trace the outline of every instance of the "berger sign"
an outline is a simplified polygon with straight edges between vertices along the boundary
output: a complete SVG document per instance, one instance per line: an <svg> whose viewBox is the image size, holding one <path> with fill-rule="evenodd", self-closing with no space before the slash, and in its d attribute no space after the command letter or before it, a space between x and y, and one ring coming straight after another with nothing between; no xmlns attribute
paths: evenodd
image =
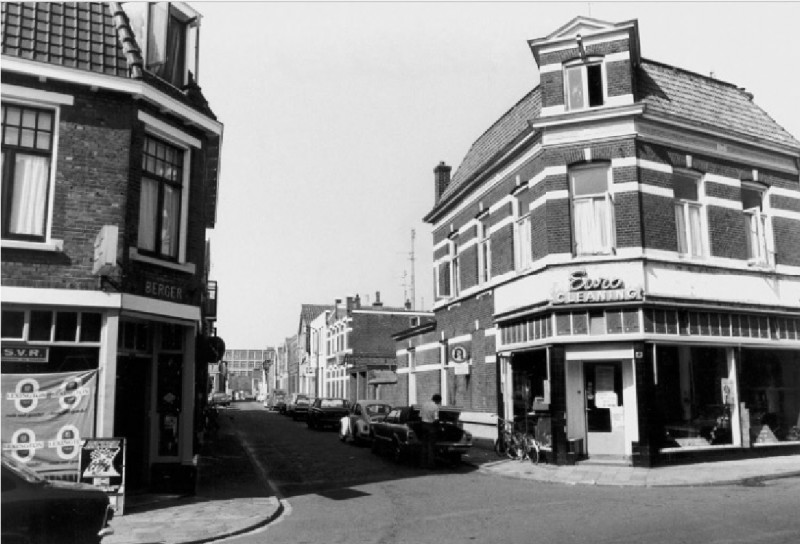
<svg viewBox="0 0 800 544"><path fill-rule="evenodd" d="M553 304L569 304L603 302L616 302L636 300L642 300L642 288L629 288L625 286L624 281L620 278L590 278L585 270L580 270L572 273L569 279L569 290L554 293Z"/></svg>

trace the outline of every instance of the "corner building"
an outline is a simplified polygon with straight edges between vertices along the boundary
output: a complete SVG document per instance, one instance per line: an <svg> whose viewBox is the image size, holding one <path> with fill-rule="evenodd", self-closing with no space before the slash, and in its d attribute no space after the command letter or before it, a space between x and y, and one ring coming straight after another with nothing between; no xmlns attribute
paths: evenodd
<svg viewBox="0 0 800 544"><path fill-rule="evenodd" d="M735 85L640 57L638 22L611 23L580 16L545 37L528 41L541 75L540 83L478 138L454 174L444 162L435 167L435 205L425 218L433 229L436 326L397 334L399 373L410 374L408 399L418 401L435 389L449 402L477 412L496 411L503 419L522 418L536 407L552 440L551 462L562 464L601 459L642 466L710 459L800 453L800 143L757 106L752 95Z"/></svg>
<svg viewBox="0 0 800 544"><path fill-rule="evenodd" d="M194 456L199 412L207 394L207 363L221 359L207 340L215 316L216 284L209 281L206 230L215 226L220 150L223 130L197 85L200 14L185 3L2 3L2 303L3 389L20 382L32 395L51 376L73 375L80 393L70 405L36 428L30 410L13 420L14 403L3 402L3 448L49 477L75 477L80 439L88 437L123 437L126 441L125 492L151 488L191 491L195 480ZM72 411L90 415L82 428L71 420Z"/></svg>

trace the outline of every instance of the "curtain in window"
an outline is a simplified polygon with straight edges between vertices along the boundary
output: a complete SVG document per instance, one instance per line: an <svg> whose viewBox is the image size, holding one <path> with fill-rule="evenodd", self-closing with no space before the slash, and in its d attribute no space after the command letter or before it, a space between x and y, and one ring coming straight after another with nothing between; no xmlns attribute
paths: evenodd
<svg viewBox="0 0 800 544"><path fill-rule="evenodd" d="M767 256L766 236L767 226L766 224L767 218L755 209L745 211L745 223L747 235L747 242L748 258L761 262L766 262Z"/></svg>
<svg viewBox="0 0 800 544"><path fill-rule="evenodd" d="M155 251L156 247L156 230L158 195L158 183L147 178L143 178L141 192L139 221L138 242L138 247L145 250L151 251Z"/></svg>
<svg viewBox="0 0 800 544"><path fill-rule="evenodd" d="M162 244L161 253L168 256L173 257L177 257L179 223L180 199L180 191L170 186L165 186L164 191L164 204L163 209L161 238Z"/></svg>
<svg viewBox="0 0 800 544"><path fill-rule="evenodd" d="M169 18L169 4L166 2L159 2L151 5L147 51L147 68L157 73L167 60L167 30Z"/></svg>
<svg viewBox="0 0 800 544"><path fill-rule="evenodd" d="M677 233L678 251L681 254L687 254L689 251L687 239L687 228L686 219L684 215L684 208L683 204L676 204L675 209L676 229Z"/></svg>
<svg viewBox="0 0 800 544"><path fill-rule="evenodd" d="M578 254L590 254L607 252L611 245L609 228L610 220L609 207L605 199L597 198L593 199L582 199L574 201L576 250Z"/></svg>
<svg viewBox="0 0 800 544"><path fill-rule="evenodd" d="M185 25L181 23L174 17L170 16L167 32L167 50L171 53L167 56L163 70L163 77L175 85L179 87L183 85L183 71L185 56L185 36L186 30Z"/></svg>
<svg viewBox="0 0 800 544"><path fill-rule="evenodd" d="M692 256L702 256L703 252L702 248L701 223L700 210L699 206L688 205L689 215L690 229L692 252Z"/></svg>
<svg viewBox="0 0 800 544"><path fill-rule="evenodd" d="M47 198L49 166L50 158L27 155L19 153L15 158L15 168L13 186L13 194L10 213L9 232L13 234L44 236L44 232Z"/></svg>
<svg viewBox="0 0 800 544"><path fill-rule="evenodd" d="M566 69L567 83L567 90L568 110L583 108L585 103L584 98L583 73L584 68L582 66L579 66Z"/></svg>

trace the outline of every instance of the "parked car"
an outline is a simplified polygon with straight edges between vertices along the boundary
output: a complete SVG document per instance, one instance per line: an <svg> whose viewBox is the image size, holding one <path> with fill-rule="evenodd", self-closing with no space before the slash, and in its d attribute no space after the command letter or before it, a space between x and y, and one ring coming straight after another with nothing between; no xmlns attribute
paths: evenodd
<svg viewBox="0 0 800 544"><path fill-rule="evenodd" d="M354 445L366 440L372 440L371 423L381 421L391 410L391 406L383 401L377 400L358 400L352 405L350 410L340 427L339 438L343 441L351 440Z"/></svg>
<svg viewBox="0 0 800 544"><path fill-rule="evenodd" d="M209 406L230 406L232 400L230 395L226 393L222 392L218 392L210 394L208 402Z"/></svg>
<svg viewBox="0 0 800 544"><path fill-rule="evenodd" d="M349 401L343 398L315 398L310 407L307 416L307 424L310 429L321 428L328 426L336 427L341 419L349 414Z"/></svg>
<svg viewBox="0 0 800 544"><path fill-rule="evenodd" d="M421 420L418 406L394 407L382 421L374 422L371 426L373 435L372 450L376 454L385 451L391 452L394 459L400 461L414 457L418 457L422 444L420 437ZM459 420L461 409L442 407L439 410L439 421L438 438L435 444L435 454L437 459L446 461L453 464L460 462L462 455L467 452L472 445L472 434L466 431Z"/></svg>
<svg viewBox="0 0 800 544"><path fill-rule="evenodd" d="M294 418L295 409L297 404L298 399L308 399L308 396L304 394L292 393L289 398L286 402L286 406L283 414Z"/></svg>
<svg viewBox="0 0 800 544"><path fill-rule="evenodd" d="M286 402L285 403L286 393L282 390L275 390L268 395L263 404L264 407L274 411L280 412L281 408L285 408Z"/></svg>
<svg viewBox="0 0 800 544"><path fill-rule="evenodd" d="M98 543L113 532L109 524L113 514L108 495L97 487L80 483L48 481L25 465L6 454L2 454L2 535L0 539L5 544L20 543L75 544Z"/></svg>
<svg viewBox="0 0 800 544"><path fill-rule="evenodd" d="M315 399L308 397L299 397L296 402L293 409L292 413L292 417L294 421L302 420L306 419L311 405Z"/></svg>

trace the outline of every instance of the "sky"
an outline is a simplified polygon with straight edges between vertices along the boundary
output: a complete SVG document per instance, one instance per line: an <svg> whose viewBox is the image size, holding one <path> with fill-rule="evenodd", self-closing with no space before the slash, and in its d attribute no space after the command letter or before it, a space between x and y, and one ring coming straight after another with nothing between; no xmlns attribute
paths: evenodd
<svg viewBox="0 0 800 544"><path fill-rule="evenodd" d="M377 291L385 305L401 306L411 293L413 241L415 309L430 310L433 303L431 226L421 221L434 204L434 167L442 160L456 169L474 141L539 82L538 70L526 40L543 37L581 14L613 23L638 19L642 57L729 81L755 94L755 102L800 140L799 80L800 46L796 41L800 2L190 2L201 14L199 85L224 128L217 224L210 232L212 276L219 284L217 331L229 348L261 349L277 345L297 332L302 304L327 304L359 293L363 302L374 303Z"/></svg>

